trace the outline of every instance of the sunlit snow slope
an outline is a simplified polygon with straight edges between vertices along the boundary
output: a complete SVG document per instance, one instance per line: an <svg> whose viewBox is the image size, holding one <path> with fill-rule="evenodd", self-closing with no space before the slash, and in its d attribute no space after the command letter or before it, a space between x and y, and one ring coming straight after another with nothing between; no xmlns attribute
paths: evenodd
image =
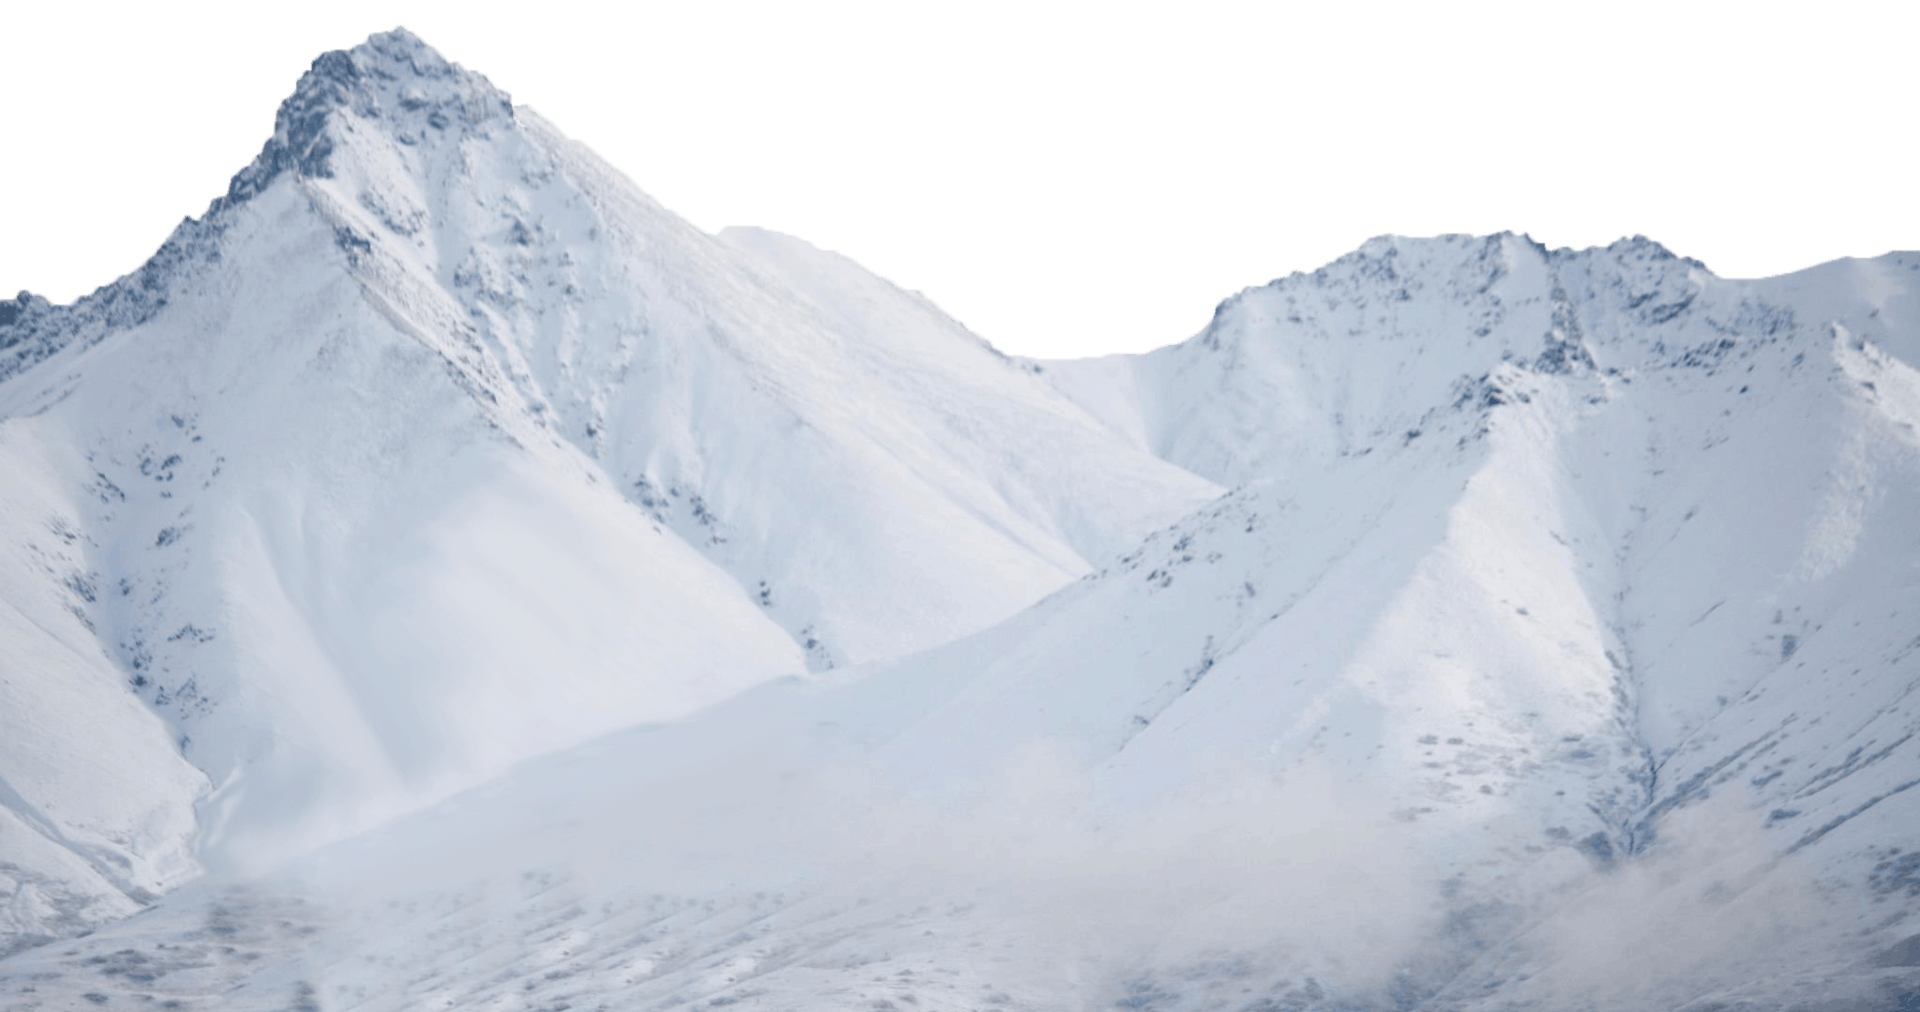
<svg viewBox="0 0 1920 1012"><path fill-rule="evenodd" d="M722 241L698 232L489 84L399 31L319 59L281 110L272 141L201 219L185 221L149 265L69 307L22 295L0 312L0 642L0 951L126 914L207 866L254 866L360 829L535 755L622 725L674 718L767 678L926 648L1004 618L1220 491L1134 447L930 306L832 255L777 237Z"/></svg>
<svg viewBox="0 0 1920 1012"><path fill-rule="evenodd" d="M1909 695L1920 678L1920 381L1920 255L1837 263L1769 281L1727 281L1642 239L1575 253L1506 236L1377 241L1311 275L1295 275L1229 299L1198 338L1142 357L1048 364L1055 382L1140 445L1228 485L1300 523L1348 526L1330 537L1275 538L1340 555L1331 576L1402 525L1423 532L1389 554L1399 568L1377 598L1315 591L1361 621L1343 659L1360 697L1443 739L1473 716L1501 723L1494 752L1526 764L1577 751L1610 783L1592 801L1607 848L1633 850L1652 835L1651 816L1738 778L1769 804L1773 831L1791 846L1870 850L1889 838L1860 826L1827 838L1856 815L1885 826L1920 827L1920 795L1902 796L1920 774L1920 701ZM1170 582L1197 557L1239 557L1196 540L1159 578ZM1443 795L1477 784L1433 781Z"/></svg>

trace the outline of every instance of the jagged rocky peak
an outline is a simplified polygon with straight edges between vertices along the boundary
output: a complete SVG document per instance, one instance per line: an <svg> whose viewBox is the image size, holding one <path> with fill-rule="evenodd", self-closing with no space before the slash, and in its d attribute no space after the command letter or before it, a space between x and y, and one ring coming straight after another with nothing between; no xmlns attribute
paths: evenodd
<svg viewBox="0 0 1920 1012"><path fill-rule="evenodd" d="M145 323L169 303L183 266L218 258L217 241L230 222L226 210L251 199L288 171L317 180L332 178L341 129L360 131L371 122L402 146L430 145L437 138L457 139L515 117L510 97L480 74L460 68L403 28L375 35L350 50L327 52L316 59L278 111L274 133L253 162L233 177L226 194L214 200L201 218L185 218L151 258L137 270L69 305L57 306L24 292L13 301L0 301L0 382L77 342L84 346L112 331Z"/></svg>
<svg viewBox="0 0 1920 1012"><path fill-rule="evenodd" d="M1340 307L1387 309L1406 304L1477 306L1489 317L1457 333L1463 341L1486 337L1496 322L1522 304L1540 299L1594 304L1597 311L1620 311L1642 326L1659 326L1688 309L1705 286L1718 280L1700 261L1680 256L1644 236L1618 240L1604 247L1550 249L1525 234L1503 232L1485 236L1450 234L1421 239L1383 234L1312 272L1296 272L1244 290L1221 302L1199 343L1218 349L1237 315L1274 318L1276 304L1314 306L1316 314ZM1304 311L1279 311L1280 320L1301 324ZM1389 313L1388 319L1413 311L1410 307ZM1325 336L1338 339L1340 332L1330 331Z"/></svg>
<svg viewBox="0 0 1920 1012"><path fill-rule="evenodd" d="M254 162L233 178L227 196L214 206L247 200L289 169L313 178L331 178L330 159L337 145L329 127L343 111L362 121L380 122L401 144L414 145L447 133L459 134L481 127L496 118L513 119L512 99L479 74L452 63L403 27L389 32L376 34L352 49L327 52L316 59L278 111L274 133Z"/></svg>
<svg viewBox="0 0 1920 1012"><path fill-rule="evenodd" d="M1551 251L1554 258L1567 259L1605 255L1621 263L1650 264L1665 264L1670 262L1676 266L1710 272L1704 263L1694 258L1678 255L1658 241L1637 234L1631 237L1619 239L1604 247L1592 247L1583 249L1559 248Z"/></svg>
<svg viewBox="0 0 1920 1012"><path fill-rule="evenodd" d="M10 328L17 321L30 315L45 311L49 306L47 300L23 289L14 300L0 300L0 328ZM0 329L0 348L5 348L8 343L5 331Z"/></svg>

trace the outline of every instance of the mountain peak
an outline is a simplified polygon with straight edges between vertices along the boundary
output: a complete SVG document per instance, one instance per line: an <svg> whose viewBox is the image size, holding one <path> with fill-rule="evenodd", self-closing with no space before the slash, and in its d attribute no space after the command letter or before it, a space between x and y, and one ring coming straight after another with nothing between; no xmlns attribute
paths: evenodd
<svg viewBox="0 0 1920 1012"><path fill-rule="evenodd" d="M334 158L345 135L335 121L348 116L355 122L345 129L355 135L384 134L391 143L406 147L431 146L440 137L460 138L515 116L510 97L482 76L449 61L404 27L373 35L352 49L328 51L317 57L277 112L274 132L252 163L232 177L227 193L212 201L202 218L185 218L151 258L137 270L68 305L59 307L25 293L12 301L0 301L0 382L47 358L77 339L87 344L109 332L143 323L168 304L179 267L218 256L214 241L230 224L224 210L251 200L287 172L311 179L334 178Z"/></svg>
<svg viewBox="0 0 1920 1012"><path fill-rule="evenodd" d="M449 61L404 27L377 34L349 50L334 50L319 55L277 112L274 133L253 163L232 178L227 195L215 203L213 210L251 198L288 169L311 178L330 178L335 142L326 127L343 110L364 121L381 121L401 144L416 144L437 132L465 129L498 116L513 117L511 98L481 75Z"/></svg>

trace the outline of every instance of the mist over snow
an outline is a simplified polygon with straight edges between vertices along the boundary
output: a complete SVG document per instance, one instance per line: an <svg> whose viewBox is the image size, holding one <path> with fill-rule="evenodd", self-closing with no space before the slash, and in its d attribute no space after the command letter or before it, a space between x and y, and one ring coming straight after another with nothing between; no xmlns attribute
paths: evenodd
<svg viewBox="0 0 1920 1012"><path fill-rule="evenodd" d="M1729 281L1643 237L1589 250L1549 250L1520 235L1379 238L1325 267L1231 295L1198 335L1148 354L1057 362L1007 357L919 296L798 239L752 228L702 234L494 85L398 30L314 61L256 160L138 271L69 306L24 294L0 307L0 1007L24 1009L685 1009L1583 1010L1799 1008L1885 1012L1920 1000L1920 253L1835 262L1766 281Z"/></svg>

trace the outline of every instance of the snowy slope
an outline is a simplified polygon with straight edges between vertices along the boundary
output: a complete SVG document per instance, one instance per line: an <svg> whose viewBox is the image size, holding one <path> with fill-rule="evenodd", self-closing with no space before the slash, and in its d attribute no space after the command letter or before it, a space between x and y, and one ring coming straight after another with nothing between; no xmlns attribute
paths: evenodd
<svg viewBox="0 0 1920 1012"><path fill-rule="evenodd" d="M1603 861L1547 824L1584 814L1538 787L1587 793L1607 778L1573 748L1531 764L1493 753L1503 729L1484 721L1427 751L1448 753L1433 781L1467 777L1501 786L1495 796L1428 791L1426 811L1393 810L1409 760L1351 741L1408 729L1341 677L1255 687L1232 657L1169 686L1149 685L1154 664L1120 664L1177 627L1175 600L1205 601L1226 577L1223 564L1194 563L1167 587L1132 566L1062 593L1016 621L943 649L855 673L836 686L790 679L759 688L683 724L625 732L523 766L487 786L254 882L206 882L74 945L48 946L0 964L0 992L21 1008L77 1008L96 999L222 1009L589 1008L865 1008L1640 1009L1744 995L1870 1010L1918 986L1897 904L1845 892L1824 899L1792 866L1768 868L1768 842L1742 805L1669 814L1663 843L1630 860ZM1248 502L1212 511L1173 541L1246 548ZM1131 738L1109 732L1143 692L1156 701L1191 680L1188 691ZM1234 724L1279 717L1300 725L1248 762ZM1116 605L1157 627L1108 643ZM1286 691L1319 697L1284 714L1260 705ZM1093 655L1064 678L1050 674L1075 643ZM1571 699L1542 731L1581 727Z"/></svg>
<svg viewBox="0 0 1920 1012"><path fill-rule="evenodd" d="M1918 545L1914 350L1920 347L1920 259L1905 253L1758 282L1724 281L1642 239L1601 250L1549 252L1508 235L1487 239L1381 240L1313 275L1298 275L1230 299L1199 338L1138 359L1053 364L1047 374L1144 446L1228 484L1265 476L1286 490L1342 482L1356 461L1487 453L1449 505L1447 549L1457 549L1488 603L1530 610L1501 640L1554 619L1543 639L1584 643L1576 653L1600 675L1612 668L1631 703L1629 730L1648 749L1650 790L1672 802L1686 798L1705 769L1730 779L1791 724L1827 715L1794 760L1828 816L1851 811L1886 774L1920 765L1889 752L1884 770L1831 793L1854 769L1842 756L1875 754L1908 733L1916 574L1906 560ZM1553 578L1572 613L1542 616L1531 602ZM1778 793L1793 780L1755 770Z"/></svg>
<svg viewBox="0 0 1920 1012"><path fill-rule="evenodd" d="M617 172L473 75L450 68L408 35L379 36L350 56L357 71L329 115L331 178L314 183L327 213L371 273L396 271L451 298L506 389L548 432L592 457L629 498L733 575L823 668L917 650L994 622L1089 569L1090 563L1218 493L1218 488L1129 448L1058 395L916 300L847 265L798 294L757 256L703 234L652 201ZM821 305L846 305L836 286L879 301L870 319L853 322ZM1118 520L1096 519L1110 503L1124 510ZM465 124L458 110L488 113Z"/></svg>
<svg viewBox="0 0 1920 1012"><path fill-rule="evenodd" d="M173 275L165 309L143 323L70 345L0 389L10 504L4 541L41 563L11 569L5 592L20 635L8 638L8 799L49 841L84 840L89 861L133 900L176 883L200 861L215 867L261 861L361 828L529 756L632 721L670 718L764 678L801 668L800 650L721 571L626 502L592 466L524 415L477 396L492 377L463 369L450 307L352 272L328 223L291 176L224 211L196 270ZM29 934L63 927L39 912L93 901L104 913L125 902L74 882L19 831L22 877L45 888L11 890L9 905ZM94 757L100 776L63 764L49 739Z"/></svg>
<svg viewBox="0 0 1920 1012"><path fill-rule="evenodd" d="M1901 253L1760 281L1726 281L1646 240L1551 252L1517 236L1379 239L1331 265L1229 298L1195 339L1142 357L1012 363L926 302L801 241L751 229L704 237L480 80L398 33L317 62L260 162L141 273L70 309L22 298L0 309L6 493L8 713L33 713L23 745L0 744L11 929L53 934L119 915L213 864L217 873L94 935L0 961L0 995L22 1009L175 1002L182 1008L871 1008L1392 1009L1899 1008L1920 982L1920 332L1920 257Z"/></svg>
<svg viewBox="0 0 1920 1012"><path fill-rule="evenodd" d="M274 137L202 220L186 222L142 270L66 308L27 295L0 305L0 448L7 477L0 542L18 557L3 586L6 733L0 745L0 929L9 947L122 915L199 871L272 862L448 794L522 759L622 725L674 718L769 677L928 646L1000 620L1219 490L1123 443L1074 405L919 300L845 265L800 294L763 258L697 232L486 82L399 31L319 59L281 110Z"/></svg>
<svg viewBox="0 0 1920 1012"><path fill-rule="evenodd" d="M1240 296L1190 354L1214 379L1212 406L1174 414L1191 434L1228 432L1286 379L1244 364L1307 359L1333 383L1385 360L1445 361L1450 377L1398 371L1399 397L1367 399L1360 384L1296 427L1245 431L1247 462L1222 457L1237 489L1006 623L931 651L807 681L771 683L676 726L627 732L523 766L488 786L247 885L211 881L67 950L48 946L0 965L0 989L28 1008L149 995L193 1007L811 1007L1629 1009L1815 1003L1877 1012L1920 990L1913 858L1915 545L1914 373L1893 350L1913 347L1912 257L1831 266L1772 282L1725 282L1644 242L1568 255L1499 238L1378 243L1324 273L1334 301L1396 306L1384 331L1325 336L1276 333L1257 293ZM1115 391L1112 365L1044 367L1108 411L1165 386ZM1143 445L1172 446L1135 414Z"/></svg>
<svg viewBox="0 0 1920 1012"><path fill-rule="evenodd" d="M1214 605L1185 635L1213 627L1181 697L1108 762L1150 778L1192 758L1196 741L1241 756L1317 749L1373 770L1406 817L1431 823L1429 846L1484 834L1459 850L1497 880L1537 860L1517 854L1576 848L1604 863L1656 851L1667 823L1714 796L1738 809L1724 830L1873 908L1868 919L1913 927L1912 840L1920 829L1920 702L1920 424L1911 354L1920 344L1920 258L1904 253L1757 282L1724 281L1642 239L1601 250L1549 252L1507 235L1487 239L1379 240L1323 270L1240 294L1192 341L1134 360L1049 364L1048 375L1142 444L1221 482L1258 481L1245 514L1287 517L1273 538L1345 556L1252 632ZM1314 574L1314 567L1250 568L1237 519L1181 533L1183 548L1147 552L1162 581L1202 580L1219 603L1242 574L1249 598L1275 576ZM1514 959L1464 973L1446 993L1461 1000L1518 973Z"/></svg>

